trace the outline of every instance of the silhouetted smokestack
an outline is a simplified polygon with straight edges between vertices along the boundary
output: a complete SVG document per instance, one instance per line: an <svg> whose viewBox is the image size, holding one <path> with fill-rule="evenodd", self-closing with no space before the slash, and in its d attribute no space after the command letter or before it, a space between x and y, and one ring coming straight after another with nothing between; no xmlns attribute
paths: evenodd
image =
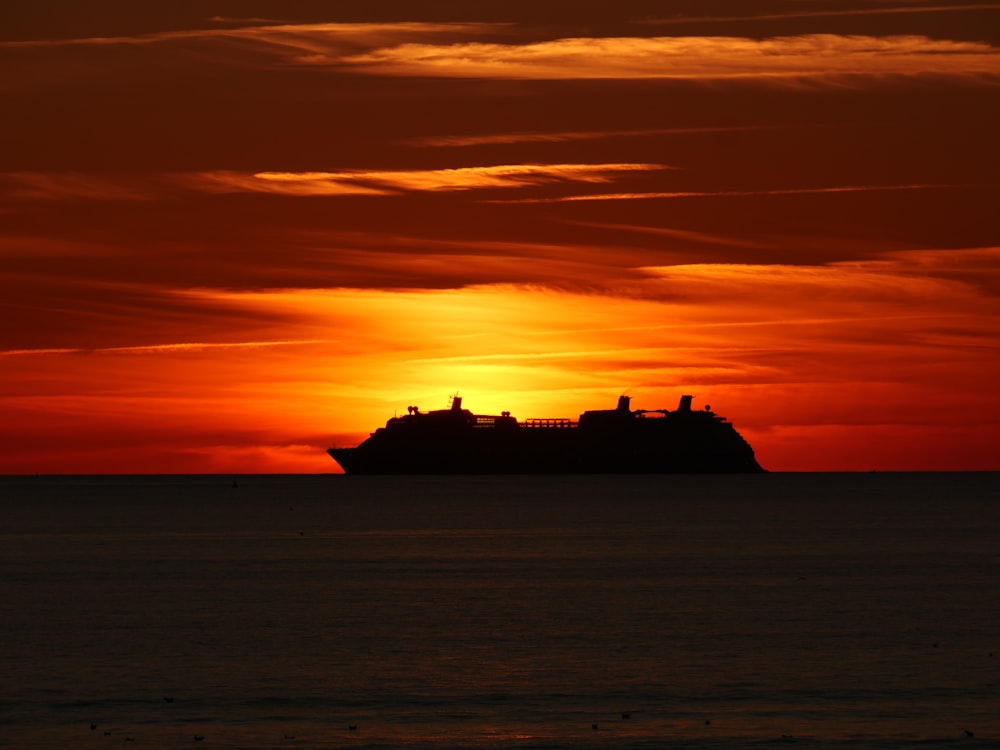
<svg viewBox="0 0 1000 750"><path fill-rule="evenodd" d="M628 412L630 409L630 396L625 395L621 395L618 400L617 409L619 411Z"/></svg>
<svg viewBox="0 0 1000 750"><path fill-rule="evenodd" d="M683 412L690 412L693 396L691 395L682 395L680 401L678 408L678 411Z"/></svg>

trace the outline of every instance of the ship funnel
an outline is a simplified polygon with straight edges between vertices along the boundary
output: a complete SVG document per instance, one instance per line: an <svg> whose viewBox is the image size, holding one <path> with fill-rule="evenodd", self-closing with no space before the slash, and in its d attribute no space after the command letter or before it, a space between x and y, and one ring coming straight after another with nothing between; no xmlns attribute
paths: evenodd
<svg viewBox="0 0 1000 750"><path fill-rule="evenodd" d="M455 411L460 411L462 408L462 397L455 395L452 398L451 410Z"/></svg>
<svg viewBox="0 0 1000 750"><path fill-rule="evenodd" d="M678 407L678 411L683 412L690 412L693 396L691 395L682 395Z"/></svg>
<svg viewBox="0 0 1000 750"><path fill-rule="evenodd" d="M621 395L618 399L617 410L622 412L626 412L630 411L630 396L626 395Z"/></svg>

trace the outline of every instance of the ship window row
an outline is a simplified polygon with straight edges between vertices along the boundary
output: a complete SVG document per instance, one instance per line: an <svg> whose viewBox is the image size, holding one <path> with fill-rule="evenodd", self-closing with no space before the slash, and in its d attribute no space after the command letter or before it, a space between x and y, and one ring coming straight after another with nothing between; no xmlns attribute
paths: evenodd
<svg viewBox="0 0 1000 750"><path fill-rule="evenodd" d="M524 427L533 428L573 428L577 427L577 422L570 419L553 418L551 419L527 419L522 423Z"/></svg>

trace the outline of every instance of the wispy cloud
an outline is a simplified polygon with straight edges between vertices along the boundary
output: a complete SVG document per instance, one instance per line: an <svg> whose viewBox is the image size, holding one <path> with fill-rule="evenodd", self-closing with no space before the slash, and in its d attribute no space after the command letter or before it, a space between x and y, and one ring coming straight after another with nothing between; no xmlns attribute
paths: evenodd
<svg viewBox="0 0 1000 750"><path fill-rule="evenodd" d="M118 79L167 65L176 70L196 71L217 67L254 71L279 68L285 70L299 66L341 66L345 58L373 50L413 42L436 44L450 43L456 39L477 39L487 34L494 38L506 25L490 23L445 23L423 22L373 23L320 23L259 25L251 18L243 25L113 36L0 41L0 53L12 74L0 78L0 90L35 89L40 86L63 85L68 81L98 80L108 76Z"/></svg>
<svg viewBox="0 0 1000 750"><path fill-rule="evenodd" d="M373 192L400 191L448 191L493 188L513 188L556 182L606 183L611 181L615 173L662 170L670 168L660 164L626 163L607 163L603 164L521 164L425 170L361 171L335 172L261 172L254 175L259 191L304 192L312 194L326 191L337 192L345 185L370 185Z"/></svg>
<svg viewBox="0 0 1000 750"><path fill-rule="evenodd" d="M990 187L985 185L951 184L928 184L830 186L826 187L728 191L676 191L633 193L608 193L502 200L497 198L494 202L540 203L559 202L633 200L687 198L741 197L764 196L799 195L876 192L961 189L972 187Z"/></svg>
<svg viewBox="0 0 1000 750"><path fill-rule="evenodd" d="M140 201L162 196L163 190L156 191L148 178L132 175L117 175L113 176L86 174L74 172L9 172L0 174L0 196L13 200L80 200Z"/></svg>
<svg viewBox="0 0 1000 750"><path fill-rule="evenodd" d="M965 250L930 250L889 252L873 259L805 266L784 264L691 264L644 268L650 282L638 281L644 295L653 297L661 286L663 299L692 305L702 323L714 322L717 316L709 308L725 299L725 307L744 311L738 322L725 313L718 319L728 325L770 325L780 338L782 326L830 327L824 336L832 342L844 337L892 348L935 339L965 345L972 341L1000 350L995 341L1000 332L1000 318L995 311L1000 288L1000 247ZM874 327L867 330L857 327L867 322ZM953 328L958 337L945 333Z"/></svg>
<svg viewBox="0 0 1000 750"><path fill-rule="evenodd" d="M616 175L672 169L668 165L643 163L509 164L421 170L353 170L288 172L266 171L253 173L224 170L175 174L131 175L83 175L75 173L0 173L0 194L12 200L150 200L176 196L183 191L213 193L263 193L300 196L385 195L407 192L462 191L466 190L526 187L554 183L611 183Z"/></svg>
<svg viewBox="0 0 1000 750"><path fill-rule="evenodd" d="M474 42L442 45L410 43L349 56L341 60L372 72L396 75L525 79L627 79L660 78L698 79L867 77L891 75L945 74L968 76L1000 76L1000 56L997 49L985 43L930 39L924 36L846 36L831 34L812 34L761 40L735 37L642 37L568 38L525 44L489 44Z"/></svg>
<svg viewBox="0 0 1000 750"><path fill-rule="evenodd" d="M762 249L768 247L767 243L761 241L721 234L635 224L631 225L581 221L573 223L582 226L614 231L651 235L697 245L705 245Z"/></svg>
<svg viewBox="0 0 1000 750"><path fill-rule="evenodd" d="M214 16L208 19L208 20L214 23L226 24L238 26L255 25L267 25L271 26L278 25L286 25L286 22L281 19L257 17L238 17Z"/></svg>
<svg viewBox="0 0 1000 750"><path fill-rule="evenodd" d="M449 289L309 289L236 292L209 289L190 291L191 297L233 305L249 304L276 310L298 310L297 319L329 323L329 317L349 313L352 320L370 320L359 332L367 336L376 320L398 328L417 331L424 325L439 325L464 304L492 321L483 333L497 333L531 320L534 308L526 302L493 318L507 304L514 304L518 294L592 301L524 328L530 338L547 330L560 336L569 331L620 333L625 330L644 331L683 329L693 325L716 326L774 325L779 328L796 320L806 324L883 319L924 319L929 316L976 314L988 316L994 326L1000 325L995 302L1000 290L991 283L1000 277L1000 248L979 248L964 250L936 249L887 252L871 259L812 265L745 263L691 263L657 266L635 266L629 279L595 268L589 289L564 290L540 280L523 283L495 283ZM469 333L468 320L452 320L448 328ZM644 315L633 316L625 311L639 305ZM669 318L682 307L689 310L681 319ZM375 263L392 262L386 255L378 255ZM607 304L593 304L597 296L607 298ZM273 343L319 343L311 340Z"/></svg>
<svg viewBox="0 0 1000 750"><path fill-rule="evenodd" d="M363 173L337 172L270 172L252 173L222 170L175 175L170 178L177 184L191 190L213 193L236 193L240 192L306 196L327 195L386 195L395 192L382 187L364 184Z"/></svg>
<svg viewBox="0 0 1000 750"><path fill-rule="evenodd" d="M157 32L124 36L82 37L20 41L0 41L0 48L65 47L131 45L146 45L188 40L214 40L227 39L256 41L277 48L303 59L312 59L313 55L389 44L407 38L443 38L465 35L496 33L507 25L491 23L445 23L423 22L357 23L267 23L267 19L241 19L216 17L208 20L219 23L234 24L236 28L212 28Z"/></svg>
<svg viewBox="0 0 1000 750"><path fill-rule="evenodd" d="M27 356L77 354L162 354L233 349L259 349L273 347L298 346L333 343L328 339L306 339L304 340L270 341L231 342L191 342L91 348L60 348L18 349L0 350L0 356Z"/></svg>
<svg viewBox="0 0 1000 750"><path fill-rule="evenodd" d="M71 354L75 354L83 352L84 350L73 348L39 348L35 349L18 349L0 350L0 356L46 355Z"/></svg>
<svg viewBox="0 0 1000 750"><path fill-rule="evenodd" d="M776 129L780 126L744 125L746 126L705 126L587 131L520 132L489 134L429 136L408 141L411 145L438 147L459 147L500 144L539 143L555 143L620 138L722 133L769 130Z"/></svg>
<svg viewBox="0 0 1000 750"><path fill-rule="evenodd" d="M311 67L376 75L466 78L526 79L762 79L769 80L866 78L893 75L946 75L991 78L1000 76L1000 53L986 42L939 39L918 35L877 36L818 33L762 39L736 36L590 36L496 43L496 38L514 38L525 31L512 23L333 23L256 25L163 32L131 36L0 42L0 50L64 47L89 48L167 46L176 60L252 67ZM912 7L774 14L776 18L807 16L940 12L956 8ZM120 57L90 56L82 69L96 75L104 65L120 71ZM994 5L962 6L967 9L1000 8ZM736 20L757 20L768 17L749 15Z"/></svg>
<svg viewBox="0 0 1000 750"><path fill-rule="evenodd" d="M935 5L931 4L913 5L892 5L881 7L815 10L799 10L741 15L697 16L684 16L644 19L638 23L650 25L678 25L759 21L823 18L858 17L893 15L912 15L958 13L973 11L1000 10L1000 4L991 3L959 4Z"/></svg>

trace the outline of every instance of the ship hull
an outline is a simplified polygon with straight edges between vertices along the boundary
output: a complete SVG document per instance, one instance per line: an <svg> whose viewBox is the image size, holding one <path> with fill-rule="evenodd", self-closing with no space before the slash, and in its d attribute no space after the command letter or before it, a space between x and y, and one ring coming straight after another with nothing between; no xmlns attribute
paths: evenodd
<svg viewBox="0 0 1000 750"><path fill-rule="evenodd" d="M327 451L348 475L519 475L566 474L630 474L761 473L765 471L756 461L701 462L694 463L660 459L609 461L596 457L592 460L581 458L562 460L528 461L520 460L504 462L479 458L467 461L443 461L395 460L390 462L380 459L370 460L344 453L355 449L331 449Z"/></svg>

